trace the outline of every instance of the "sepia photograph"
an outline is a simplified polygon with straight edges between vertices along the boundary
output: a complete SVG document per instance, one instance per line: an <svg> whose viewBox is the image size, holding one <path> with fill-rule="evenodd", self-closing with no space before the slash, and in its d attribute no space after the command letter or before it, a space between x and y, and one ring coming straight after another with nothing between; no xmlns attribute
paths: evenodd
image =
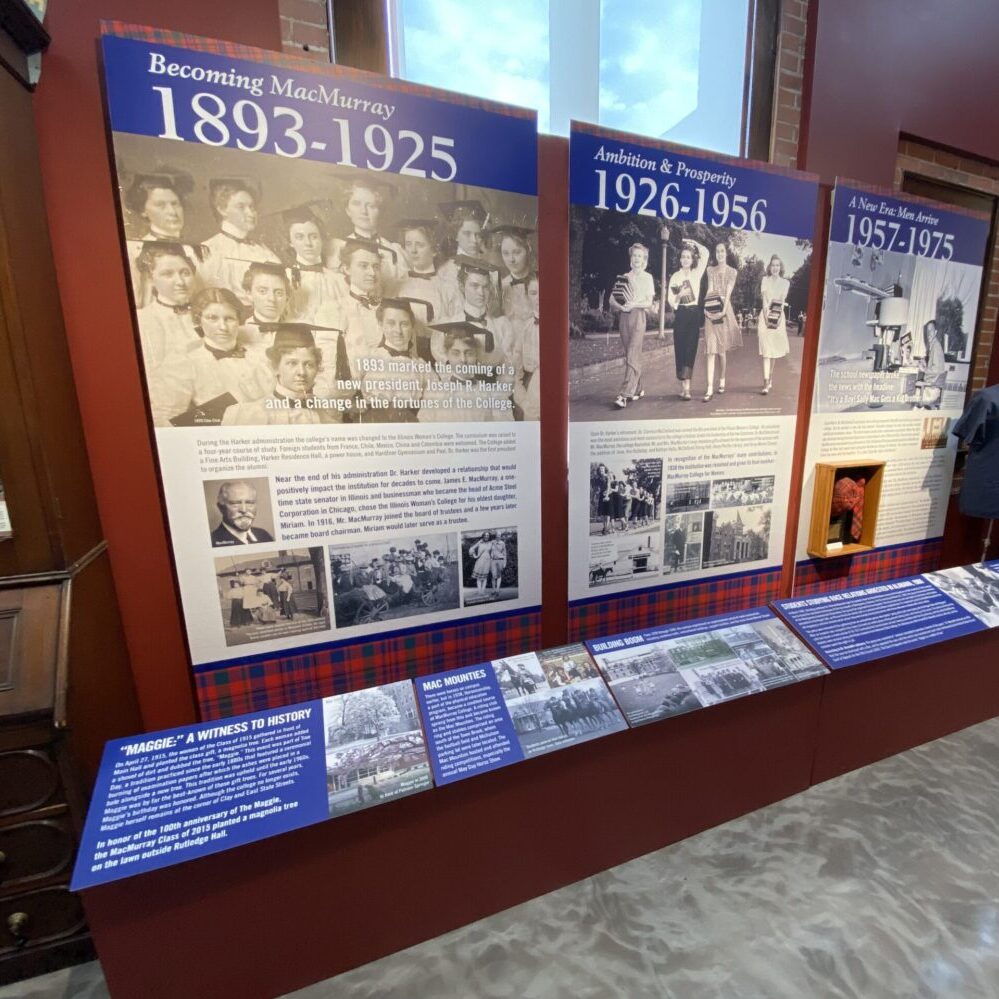
<svg viewBox="0 0 999 999"><path fill-rule="evenodd" d="M540 415L540 331L536 198L510 192L293 158L265 156L197 143L177 143L165 160L162 140L119 132L115 138L119 193L142 358L155 426L249 426L294 424L537 421Z"/></svg>
<svg viewBox="0 0 999 999"><path fill-rule="evenodd" d="M660 219L572 204L570 211L570 418L574 421L637 420L765 414L794 414L801 369L812 249L810 241L778 235Z"/></svg>
<svg viewBox="0 0 999 999"><path fill-rule="evenodd" d="M515 599L519 596L518 532L515 528L507 527L463 532L461 536L462 580L462 604L466 607Z"/></svg>
<svg viewBox="0 0 999 999"><path fill-rule="evenodd" d="M335 626L341 628L420 616L440 611L453 610L459 608L458 547L456 534L428 534L418 537L404 536L373 542L361 542L329 546Z"/></svg>
<svg viewBox="0 0 999 999"><path fill-rule="evenodd" d="M216 480L205 480L203 484L211 543L214 548L274 542L274 519L272 510L269 479L265 477L247 477L238 479Z"/></svg>
<svg viewBox="0 0 999 999"><path fill-rule="evenodd" d="M599 671L585 646L581 644L575 644L540 651L536 654L549 686L555 688L579 681L599 677Z"/></svg>
<svg viewBox="0 0 999 999"><path fill-rule="evenodd" d="M535 652L493 661L492 666L521 746L527 757L538 755L625 729L627 725L599 675L562 682L562 675L554 675L552 681Z"/></svg>
<svg viewBox="0 0 999 999"><path fill-rule="evenodd" d="M643 530L658 523L659 518L663 463L661 458L620 458L590 463L590 536Z"/></svg>
<svg viewBox="0 0 999 999"><path fill-rule="evenodd" d="M334 817L363 809L430 788L432 783L426 748L411 680L394 683L327 697L322 700L325 741L326 779L330 817Z"/></svg>
<svg viewBox="0 0 999 999"><path fill-rule="evenodd" d="M255 550L216 557L214 561L226 646L233 646L329 630L330 624L322 548L286 549L264 552Z"/></svg>
<svg viewBox="0 0 999 999"><path fill-rule="evenodd" d="M936 416L923 418L922 432L920 442L920 449L937 449L947 447L950 434L950 428L953 421L951 417Z"/></svg>

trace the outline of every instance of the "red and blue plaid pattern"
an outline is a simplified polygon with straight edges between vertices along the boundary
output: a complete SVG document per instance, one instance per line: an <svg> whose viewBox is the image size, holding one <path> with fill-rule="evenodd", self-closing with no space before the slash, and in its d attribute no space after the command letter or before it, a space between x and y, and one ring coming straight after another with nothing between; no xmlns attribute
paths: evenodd
<svg viewBox="0 0 999 999"><path fill-rule="evenodd" d="M283 706L453 668L537 649L541 643L541 614L539 608L445 626L314 649L296 654L257 658L216 667L196 667L195 677L201 720L211 720Z"/></svg>
<svg viewBox="0 0 999 999"><path fill-rule="evenodd" d="M781 574L779 567L700 582L669 585L646 591L597 598L570 604L569 610L568 641L573 642L644 629L654 626L760 606L778 598Z"/></svg>
<svg viewBox="0 0 999 999"><path fill-rule="evenodd" d="M796 564L792 596L803 596L855 587L934 571L940 567L942 540L940 538L908 543L837 558L804 560Z"/></svg>

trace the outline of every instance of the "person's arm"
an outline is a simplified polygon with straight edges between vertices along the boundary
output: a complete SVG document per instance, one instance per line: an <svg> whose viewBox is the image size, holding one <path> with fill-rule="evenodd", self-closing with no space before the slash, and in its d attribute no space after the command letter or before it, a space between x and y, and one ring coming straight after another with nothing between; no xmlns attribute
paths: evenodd
<svg viewBox="0 0 999 999"><path fill-rule="evenodd" d="M698 262L696 266L692 271L692 286L696 289L706 271L710 258L708 248L695 240L690 240L698 252Z"/></svg>
<svg viewBox="0 0 999 999"><path fill-rule="evenodd" d="M738 274L737 269L729 266L726 273L726 279L724 291L722 298L722 303L723 310L728 308L731 300Z"/></svg>

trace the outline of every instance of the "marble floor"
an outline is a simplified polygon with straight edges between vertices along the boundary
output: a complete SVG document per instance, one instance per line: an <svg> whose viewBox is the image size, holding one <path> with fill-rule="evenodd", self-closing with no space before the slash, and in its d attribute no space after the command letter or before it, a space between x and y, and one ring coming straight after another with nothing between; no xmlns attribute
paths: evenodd
<svg viewBox="0 0 999 999"><path fill-rule="evenodd" d="M999 997L999 722L999 718L837 779L755 813L343 975L293 993L288 999L631 999L826 999L907 999ZM106 994L96 964L0 989L0 999L102 999Z"/></svg>

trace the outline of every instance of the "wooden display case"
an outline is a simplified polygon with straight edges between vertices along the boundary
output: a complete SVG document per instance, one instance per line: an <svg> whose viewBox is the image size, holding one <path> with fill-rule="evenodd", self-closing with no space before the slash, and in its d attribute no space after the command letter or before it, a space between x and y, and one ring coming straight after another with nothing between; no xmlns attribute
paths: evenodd
<svg viewBox="0 0 999 999"><path fill-rule="evenodd" d="M810 556L824 559L854 554L873 549L885 462L880 461L857 460L837 463L820 462L815 465L812 511L809 528L807 551ZM851 509L841 510L842 497L836 495L837 483L845 479L858 483L863 480L863 498L859 519ZM834 500L838 502L834 513Z"/></svg>

